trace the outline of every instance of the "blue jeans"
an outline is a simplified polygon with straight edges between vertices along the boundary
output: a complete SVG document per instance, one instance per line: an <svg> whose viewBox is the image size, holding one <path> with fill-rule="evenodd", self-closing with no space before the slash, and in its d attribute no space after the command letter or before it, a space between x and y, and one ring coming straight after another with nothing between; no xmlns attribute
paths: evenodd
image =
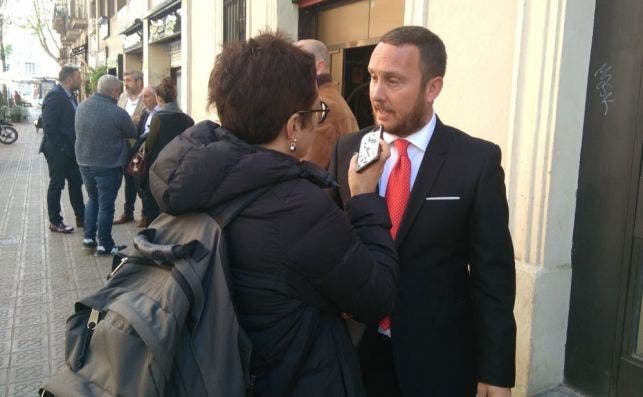
<svg viewBox="0 0 643 397"><path fill-rule="evenodd" d="M102 246L109 251L115 244L112 238L111 233L115 209L115 202L122 180L122 167L109 168L86 166L81 165L80 170L89 198L85 207L84 232L84 238L95 239L98 232L98 245Z"/></svg>

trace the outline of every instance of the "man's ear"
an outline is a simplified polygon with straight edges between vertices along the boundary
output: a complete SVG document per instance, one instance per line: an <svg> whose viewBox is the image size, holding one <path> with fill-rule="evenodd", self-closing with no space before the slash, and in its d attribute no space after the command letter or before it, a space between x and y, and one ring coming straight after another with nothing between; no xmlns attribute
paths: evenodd
<svg viewBox="0 0 643 397"><path fill-rule="evenodd" d="M316 62L316 74L319 75L325 73L326 73L327 66L328 66L324 60L321 59Z"/></svg>
<svg viewBox="0 0 643 397"><path fill-rule="evenodd" d="M427 83L425 89L425 99L427 103L433 103L440 93L442 89L443 85L443 76L437 76L430 79Z"/></svg>

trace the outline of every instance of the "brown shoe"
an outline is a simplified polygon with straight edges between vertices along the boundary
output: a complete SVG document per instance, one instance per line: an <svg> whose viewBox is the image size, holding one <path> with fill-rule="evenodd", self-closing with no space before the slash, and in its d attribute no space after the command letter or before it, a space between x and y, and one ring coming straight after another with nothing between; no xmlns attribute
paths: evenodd
<svg viewBox="0 0 643 397"><path fill-rule="evenodd" d="M77 216L76 219L76 227L80 228L84 228L84 217L81 216Z"/></svg>
<svg viewBox="0 0 643 397"><path fill-rule="evenodd" d="M50 231L60 233L66 233L64 234L70 233L74 231L74 228L70 226L65 225L62 221L58 224L50 224L49 227Z"/></svg>
<svg viewBox="0 0 643 397"><path fill-rule="evenodd" d="M133 221L134 219L133 215L123 214L120 218L114 221L113 224L117 225L120 224L124 224Z"/></svg>
<svg viewBox="0 0 643 397"><path fill-rule="evenodd" d="M137 227L141 228L145 228L149 225L148 221L146 217L141 217L137 224Z"/></svg>

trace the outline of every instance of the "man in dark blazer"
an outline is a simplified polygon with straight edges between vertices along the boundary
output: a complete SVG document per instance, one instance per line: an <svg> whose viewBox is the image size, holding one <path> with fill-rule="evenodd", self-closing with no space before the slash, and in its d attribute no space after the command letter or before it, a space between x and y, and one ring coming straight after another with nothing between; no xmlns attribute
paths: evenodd
<svg viewBox="0 0 643 397"><path fill-rule="evenodd" d="M358 347L364 380L369 396L510 396L515 376L515 323L513 312L515 293L515 273L513 247L508 228L508 209L499 147L443 124L433 111L433 103L441 91L446 63L446 52L440 38L423 27L405 26L384 35L374 50L369 63L371 102L376 123L384 126L384 139L392 149L379 184L379 193L387 199L394 237L400 260L400 271L397 297L393 312L378 324L368 324ZM349 197L347 171L351 156L358 150L361 138L371 127L339 139L329 169L340 185L335 197L343 204ZM393 191L406 191L404 202L395 204Z"/></svg>
<svg viewBox="0 0 643 397"><path fill-rule="evenodd" d="M61 208L60 204L61 194L67 179L70 200L76 219L76 227L82 227L85 208L82 193L82 179L76 159L74 150L75 140L75 114L77 106L77 102L73 92L80 88L81 80L79 68L75 66L68 65L62 67L59 73L59 81L44 99L42 112L43 134L40 150L44 155L48 164L50 178L47 196L47 204L50 223L49 227L52 232L69 233L75 229L65 224L61 215Z"/></svg>

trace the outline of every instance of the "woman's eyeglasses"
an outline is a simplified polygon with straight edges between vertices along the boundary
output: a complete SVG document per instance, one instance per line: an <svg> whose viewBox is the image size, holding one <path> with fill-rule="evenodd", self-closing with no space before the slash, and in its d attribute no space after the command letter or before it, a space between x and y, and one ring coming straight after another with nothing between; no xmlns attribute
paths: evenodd
<svg viewBox="0 0 643 397"><path fill-rule="evenodd" d="M327 116L330 111L330 109L325 102L321 101L320 102L320 107L319 109L315 109L300 111L297 112L297 114L316 113L318 113L318 124L320 124L324 122Z"/></svg>

